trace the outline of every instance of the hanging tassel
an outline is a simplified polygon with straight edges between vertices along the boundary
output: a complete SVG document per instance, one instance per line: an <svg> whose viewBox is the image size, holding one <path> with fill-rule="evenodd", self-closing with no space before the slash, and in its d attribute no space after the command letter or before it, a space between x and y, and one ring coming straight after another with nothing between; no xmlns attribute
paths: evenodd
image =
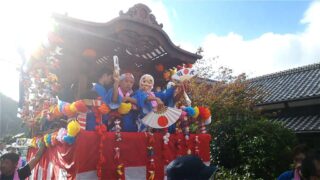
<svg viewBox="0 0 320 180"><path fill-rule="evenodd" d="M120 158L120 149L121 148L117 147L113 149L115 149L115 154L114 158L115 160L119 160Z"/></svg>
<svg viewBox="0 0 320 180"><path fill-rule="evenodd" d="M149 172L149 176L148 180L154 180L155 178L155 171L147 171Z"/></svg>
<svg viewBox="0 0 320 180"><path fill-rule="evenodd" d="M124 169L124 165L123 164L119 164L117 167L117 171L116 169L117 173L117 174L119 178L119 179L123 179L121 178L124 174L123 169Z"/></svg>

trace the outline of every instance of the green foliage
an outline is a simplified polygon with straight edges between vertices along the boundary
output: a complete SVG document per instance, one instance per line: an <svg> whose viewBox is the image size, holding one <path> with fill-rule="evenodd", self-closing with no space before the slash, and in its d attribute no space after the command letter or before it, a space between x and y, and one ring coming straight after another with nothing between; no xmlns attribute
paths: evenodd
<svg viewBox="0 0 320 180"><path fill-rule="evenodd" d="M232 70L221 68L213 74L211 68L207 66L205 61L200 61L197 66L202 73L202 77L217 77L218 81L212 84L195 82L191 83L191 92L194 104L210 106L213 118L213 122L209 128L209 131L213 138L211 149L212 159L213 163L219 165L223 170L219 175L221 179L273 179L281 173L289 168L291 161L291 149L296 143L296 137L292 132L281 125L264 119L262 113L256 110L255 106L259 101L258 96L259 92L254 89L249 88L246 79L246 75L232 76Z"/></svg>
<svg viewBox="0 0 320 180"><path fill-rule="evenodd" d="M239 143L238 149L240 153L240 156L244 164L248 165L248 170L254 173L256 177L260 177L264 179L271 179L277 176L286 170L292 161L291 156L291 149L296 143L296 138L294 134L289 130L285 128L278 123L274 123L264 119L260 119L255 122L246 124L240 130L238 127L236 134L236 138Z"/></svg>
<svg viewBox="0 0 320 180"><path fill-rule="evenodd" d="M221 167L217 173L215 175L215 179L220 180L227 180L225 179L232 180L250 180L255 179L252 173L248 172L243 174L239 174L237 171L233 170L229 170L225 168Z"/></svg>
<svg viewBox="0 0 320 180"><path fill-rule="evenodd" d="M211 150L213 157L212 159L214 163L238 173L242 175L249 174L255 178L272 179L278 176L282 172L288 169L291 162L291 149L296 143L296 137L292 132L281 125L258 117L252 116L250 118L227 116L229 117L214 123L211 127L210 131L215 140L212 143L212 150Z"/></svg>

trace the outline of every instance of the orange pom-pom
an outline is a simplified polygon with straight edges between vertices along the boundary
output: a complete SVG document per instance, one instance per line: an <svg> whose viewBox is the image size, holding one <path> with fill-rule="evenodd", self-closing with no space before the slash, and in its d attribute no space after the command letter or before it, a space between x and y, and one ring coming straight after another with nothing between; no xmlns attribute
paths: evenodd
<svg viewBox="0 0 320 180"><path fill-rule="evenodd" d="M55 106L52 112L53 118L61 117L63 115L59 110L58 106Z"/></svg>
<svg viewBox="0 0 320 180"><path fill-rule="evenodd" d="M85 103L81 100L74 102L75 108L76 108L78 112L86 113L87 111L87 107Z"/></svg>
<svg viewBox="0 0 320 180"><path fill-rule="evenodd" d="M66 116L71 117L75 115L75 112L71 111L70 106L70 104L68 104L64 106L64 111L62 112L64 112Z"/></svg>
<svg viewBox="0 0 320 180"><path fill-rule="evenodd" d="M102 103L102 105L98 108L99 110L102 114L106 114L110 112L110 108L104 103Z"/></svg>
<svg viewBox="0 0 320 180"><path fill-rule="evenodd" d="M206 107L198 107L199 109L199 117L203 120L207 120L211 115L210 109Z"/></svg>

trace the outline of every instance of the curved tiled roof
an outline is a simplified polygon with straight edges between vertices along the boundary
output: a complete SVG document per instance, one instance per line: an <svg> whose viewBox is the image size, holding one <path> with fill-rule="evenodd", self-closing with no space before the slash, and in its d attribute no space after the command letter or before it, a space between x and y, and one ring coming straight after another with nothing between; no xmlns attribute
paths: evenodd
<svg viewBox="0 0 320 180"><path fill-rule="evenodd" d="M299 133L310 132L319 132L320 130L320 114L316 114L312 115L307 115L293 116L289 116L279 117L275 119L273 119L273 121L283 123L283 125L287 128Z"/></svg>
<svg viewBox="0 0 320 180"><path fill-rule="evenodd" d="M316 63L309 65L300 67L267 75L262 76L248 80L251 87L255 87L259 91L264 92L260 95L262 99L262 104L269 104L273 103L290 101L316 97L320 97L320 63Z"/></svg>

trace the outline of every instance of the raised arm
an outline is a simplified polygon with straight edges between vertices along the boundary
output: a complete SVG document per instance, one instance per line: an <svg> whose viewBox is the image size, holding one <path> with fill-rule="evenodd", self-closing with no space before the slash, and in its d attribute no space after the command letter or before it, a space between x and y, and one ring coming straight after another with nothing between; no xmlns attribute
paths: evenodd
<svg viewBox="0 0 320 180"><path fill-rule="evenodd" d="M29 165L31 172L32 170L37 164L40 160L42 156L46 149L45 145L42 143L41 144L41 145L35 156L28 162L28 164Z"/></svg>

